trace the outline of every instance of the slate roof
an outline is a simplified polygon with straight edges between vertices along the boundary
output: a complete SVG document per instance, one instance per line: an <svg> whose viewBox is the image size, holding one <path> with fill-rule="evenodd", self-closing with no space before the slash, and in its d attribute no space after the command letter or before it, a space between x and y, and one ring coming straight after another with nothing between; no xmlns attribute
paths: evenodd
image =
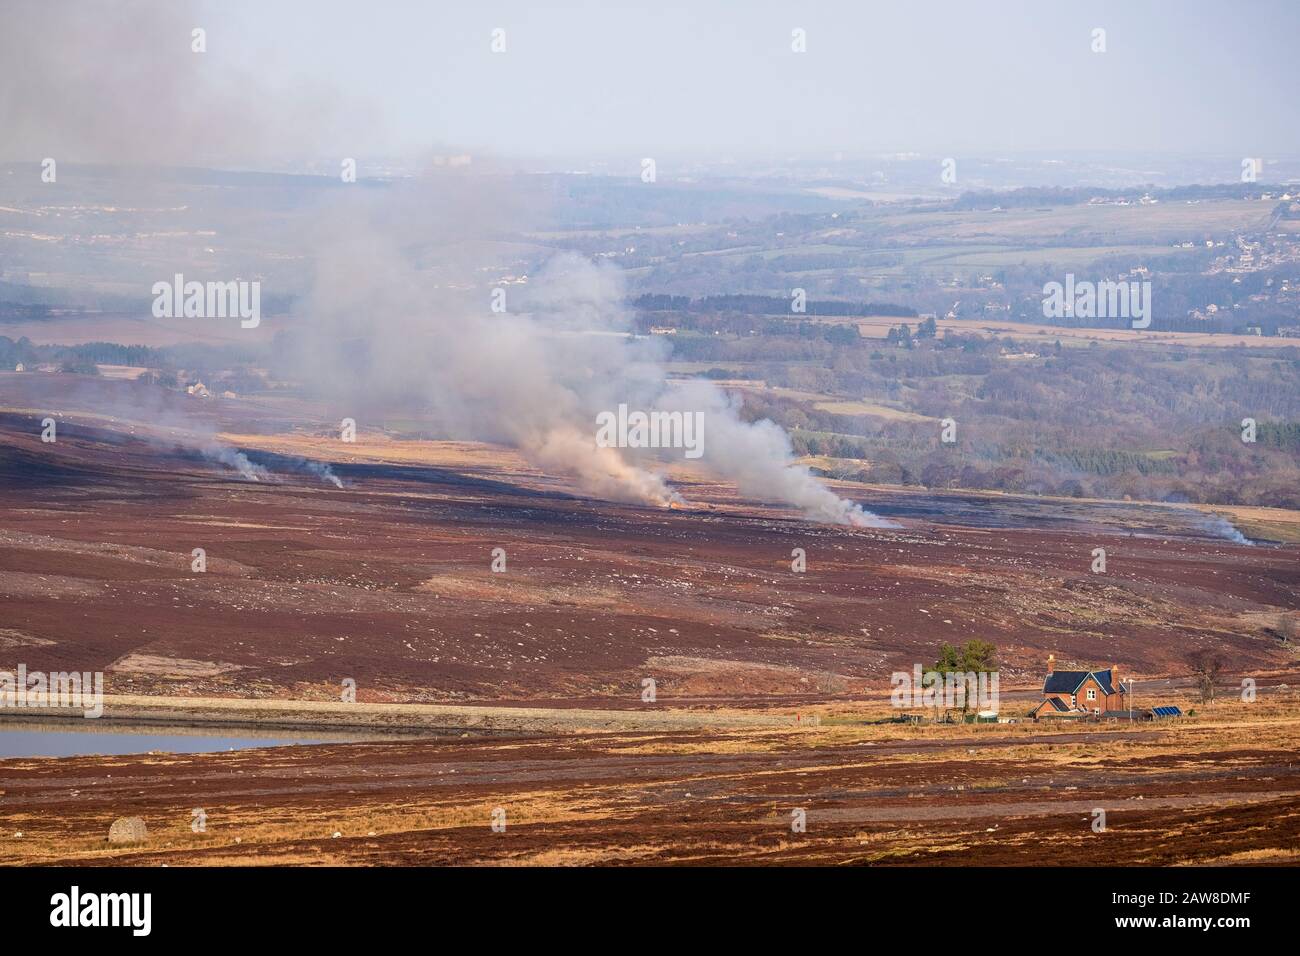
<svg viewBox="0 0 1300 956"><path fill-rule="evenodd" d="M1070 694L1074 693L1087 677L1090 672L1084 671L1054 671L1046 675L1043 688L1043 694L1051 694L1055 693Z"/></svg>
<svg viewBox="0 0 1300 956"><path fill-rule="evenodd" d="M1074 694L1090 675L1095 678L1103 693L1108 695L1117 693L1112 682L1112 669L1097 671L1054 671L1046 675L1043 687L1043 694Z"/></svg>

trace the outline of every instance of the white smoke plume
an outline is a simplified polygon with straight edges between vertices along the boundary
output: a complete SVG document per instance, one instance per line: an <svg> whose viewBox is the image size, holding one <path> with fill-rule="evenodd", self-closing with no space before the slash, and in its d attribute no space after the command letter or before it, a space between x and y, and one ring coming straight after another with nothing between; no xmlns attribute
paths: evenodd
<svg viewBox="0 0 1300 956"><path fill-rule="evenodd" d="M267 480L272 476L268 469L251 461L244 453L219 443L212 442L198 446L199 451L205 457L223 464L237 471L241 477L247 480L258 482Z"/></svg>
<svg viewBox="0 0 1300 956"><path fill-rule="evenodd" d="M310 460L306 460L303 465L307 470L318 477L323 481L327 482L340 489L344 487L342 480L334 473L330 465L326 463Z"/></svg>
<svg viewBox="0 0 1300 956"><path fill-rule="evenodd" d="M4 0L0 20L0 161L38 161L47 156L66 162L199 165L260 164L328 149L331 154L348 142L368 141L375 133L374 111L352 100L344 85L316 86L300 80L289 89L271 89L263 72L240 61L233 53L253 43L269 52L278 38L250 34L233 26L219 4L188 0L73 0L51 3L44 0ZM205 53L193 52L193 29L207 29Z"/></svg>
<svg viewBox="0 0 1300 956"><path fill-rule="evenodd" d="M742 494L780 502L797 508L812 520L861 527L897 527L893 524L836 495L824 486L804 467L795 463L790 441L784 430L769 420L747 423L739 417L737 404L712 383L705 379L675 386L666 396L669 407L703 411L707 425L705 462L724 477L734 480Z"/></svg>
<svg viewBox="0 0 1300 956"><path fill-rule="evenodd" d="M467 222L499 227L501 179L459 172L436 174L395 189L392 206L401 212L350 207L314 231L327 242L317 254L317 279L310 298L300 307L292 352L299 361L295 371L324 395L353 407L413 404L449 437L508 443L545 472L570 477L581 492L606 499L664 506L682 501L660 472L681 451L602 448L596 442L596 415L625 403L637 409L701 412L706 422L702 466L736 483L742 494L791 506L812 520L859 526L893 526L833 494L795 462L789 439L775 423L742 421L736 403L709 381L669 382L663 343L631 337L619 270L566 252L555 256L526 281L504 286L506 312L491 311L492 277L504 271L477 236L460 234Z"/></svg>
<svg viewBox="0 0 1300 956"><path fill-rule="evenodd" d="M1227 519L1217 514L1212 514L1201 518L1200 523L1200 528L1210 534L1237 544L1252 546L1256 543L1246 536Z"/></svg>
<svg viewBox="0 0 1300 956"><path fill-rule="evenodd" d="M293 329L292 360L316 394L356 408L413 405L450 435L510 444L547 472L569 476L581 491L601 498L664 505L681 501L660 472L669 455L597 447L595 415L623 403L645 410L682 408L706 414L703 466L736 482L742 493L787 504L816 520L867 526L884 523L827 490L794 462L789 440L772 422L745 423L725 394L710 384L675 385L667 380L660 345L629 339L618 271L560 255L539 274L506 287L507 313L489 311L489 290L538 248L520 254L519 236L536 217L511 177L495 175L475 156L472 169L442 167L414 181L376 190L349 187L337 207L304 229L298 246L315 254L316 280ZM0 24L0 158L35 159L50 155L76 162L201 165L257 163L306 151L319 157L324 143L366 143L369 115L342 90L267 90L261 72L240 69L230 31L216 9L185 0L164 4L133 0L78 4L76 17L43 0L11 0ZM236 450L205 443L203 453L260 482L269 472ZM191 30L206 22L211 29L209 51L192 53ZM143 192L153 189L152 176L142 169L134 186ZM342 484L326 467L321 480Z"/></svg>

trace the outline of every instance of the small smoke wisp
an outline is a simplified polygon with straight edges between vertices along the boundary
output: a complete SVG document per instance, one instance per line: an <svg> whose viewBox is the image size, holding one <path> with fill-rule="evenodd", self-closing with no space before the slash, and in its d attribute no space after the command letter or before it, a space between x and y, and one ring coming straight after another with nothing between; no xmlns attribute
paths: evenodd
<svg viewBox="0 0 1300 956"><path fill-rule="evenodd" d="M310 460L304 460L304 466L306 470L320 478L323 481L327 482L340 489L344 487L342 480L335 474L329 464Z"/></svg>
<svg viewBox="0 0 1300 956"><path fill-rule="evenodd" d="M1236 544L1252 546L1256 543L1248 538L1227 519L1217 514L1203 516L1199 525L1202 530L1209 534L1229 541Z"/></svg>
<svg viewBox="0 0 1300 956"><path fill-rule="evenodd" d="M232 448L215 443L208 443L197 447L201 454L205 457L225 465L237 471L241 477L247 480L260 482L271 479L271 473L267 468L253 462L244 453Z"/></svg>

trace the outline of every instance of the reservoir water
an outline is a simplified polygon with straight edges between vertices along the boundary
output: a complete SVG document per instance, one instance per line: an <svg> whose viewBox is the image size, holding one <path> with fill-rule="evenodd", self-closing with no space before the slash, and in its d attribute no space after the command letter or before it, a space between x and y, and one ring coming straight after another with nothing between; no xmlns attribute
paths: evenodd
<svg viewBox="0 0 1300 956"><path fill-rule="evenodd" d="M362 739L358 737L306 734L297 736L291 732L259 734L253 731L212 733L186 728L159 727L146 732L73 730L60 727L0 725L0 759L20 757L59 757L89 755L125 755L157 751L169 753L201 753L267 747L329 743Z"/></svg>

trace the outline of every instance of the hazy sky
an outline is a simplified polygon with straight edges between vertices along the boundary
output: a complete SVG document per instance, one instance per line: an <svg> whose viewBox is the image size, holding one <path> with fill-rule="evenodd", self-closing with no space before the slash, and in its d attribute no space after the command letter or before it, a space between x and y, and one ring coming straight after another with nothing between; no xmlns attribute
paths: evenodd
<svg viewBox="0 0 1300 956"><path fill-rule="evenodd" d="M783 154L806 150L977 151L1151 150L1249 155L1300 151L1296 40L1300 35L1300 4L1292 0L1125 0L1118 2L966 0L959 2L722 2L718 0L623 2L296 2L222 2L212 44L247 43L249 51L272 49L275 73L330 78L376 106L399 143L442 141L483 149L540 154L730 152ZM491 53L491 30L505 29L506 53ZM807 53L792 53L792 29L806 30ZM1106 29L1106 53L1092 53L1092 30Z"/></svg>
<svg viewBox="0 0 1300 956"><path fill-rule="evenodd" d="M198 0L192 13L184 0L8 1L0 31L0 108L11 141L5 153L93 155L100 140L165 159L180 142L230 146L297 143L303 151L371 158L429 146L535 157L775 157L885 151L949 155L1027 152L1166 151L1266 157L1300 153L1296 39L1300 34L1299 0L1086 0L946 0L928 3L893 0L557 2L542 0L366 0ZM207 29L208 53L190 55L187 23ZM806 30L806 53L792 52L792 30ZM1092 52L1094 28L1105 29L1106 53ZM505 30L505 53L491 52L492 31ZM241 110L255 118L242 133Z"/></svg>

